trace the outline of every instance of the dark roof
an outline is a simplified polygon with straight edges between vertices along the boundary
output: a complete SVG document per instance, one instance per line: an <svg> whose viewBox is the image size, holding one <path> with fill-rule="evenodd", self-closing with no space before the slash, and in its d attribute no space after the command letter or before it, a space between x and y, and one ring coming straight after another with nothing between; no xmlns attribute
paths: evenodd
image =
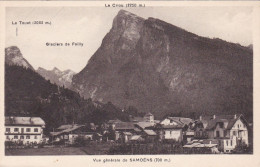
<svg viewBox="0 0 260 167"><path fill-rule="evenodd" d="M5 117L5 125L28 125L43 126L45 125L45 122L39 117L15 117L9 116L11 117Z"/></svg>
<svg viewBox="0 0 260 167"><path fill-rule="evenodd" d="M152 115L149 111L149 113L146 113L145 116L153 116L153 113Z"/></svg>
<svg viewBox="0 0 260 167"><path fill-rule="evenodd" d="M160 125L160 128L163 129L182 129L182 126L176 125Z"/></svg>
<svg viewBox="0 0 260 167"><path fill-rule="evenodd" d="M130 122L118 122L116 123L115 124L115 130L134 130L135 128L134 123Z"/></svg>
<svg viewBox="0 0 260 167"><path fill-rule="evenodd" d="M139 122L135 124L138 126L143 130L146 128L151 127L155 125L155 123L147 122Z"/></svg>
<svg viewBox="0 0 260 167"><path fill-rule="evenodd" d="M197 123L202 123L204 127L206 130L210 130L214 129L217 125L219 123L223 123L227 126L223 127L228 130L232 129L232 128L238 119L242 119L243 123L244 122L247 126L248 124L242 114L238 114L240 115L236 115L236 118L235 115L221 115L215 116L215 118L212 117L214 116L204 116L203 115L202 120L198 120Z"/></svg>
<svg viewBox="0 0 260 167"><path fill-rule="evenodd" d="M76 124L72 125L74 124L68 124L66 125L62 125L57 128L59 130L63 130L72 128L74 126L79 126Z"/></svg>
<svg viewBox="0 0 260 167"><path fill-rule="evenodd" d="M191 123L192 121L192 119L191 118L177 117L167 117L170 119L180 124L181 125L187 125Z"/></svg>
<svg viewBox="0 0 260 167"><path fill-rule="evenodd" d="M51 132L49 133L53 136L56 136L64 133L68 133L78 129L85 126L86 125L79 125L73 124L75 125L63 125L58 128L63 129L62 131L56 132ZM67 127L66 128L66 129L63 128Z"/></svg>

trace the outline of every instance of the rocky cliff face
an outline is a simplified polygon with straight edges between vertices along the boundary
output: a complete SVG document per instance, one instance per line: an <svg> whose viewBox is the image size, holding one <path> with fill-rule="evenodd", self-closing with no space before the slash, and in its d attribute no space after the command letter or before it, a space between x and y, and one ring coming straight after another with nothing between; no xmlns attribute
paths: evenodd
<svg viewBox="0 0 260 167"><path fill-rule="evenodd" d="M34 70L34 69L22 55L22 54L19 48L15 46L12 46L5 49L5 63L7 63L9 65L16 65L20 66Z"/></svg>
<svg viewBox="0 0 260 167"><path fill-rule="evenodd" d="M37 72L47 80L49 80L53 83L58 84L56 85L67 87L65 88L70 88L71 86L72 78L75 73L71 70L60 71L57 67L53 68L53 70L47 70L43 68L39 67L37 70Z"/></svg>
<svg viewBox="0 0 260 167"><path fill-rule="evenodd" d="M216 113L242 113L251 117L252 115L252 86L253 78L252 74L253 53L249 48L245 47L218 39L212 39L201 37L186 31L180 28L157 19L151 18L146 20L128 12L121 10L113 21L113 25L110 31L104 38L100 47L92 57L84 69L73 77L72 81L73 89L81 93L82 96L89 97L104 102L110 101L121 107L136 106L139 111L148 112L153 112L157 116L162 116L167 113L209 113L207 114Z"/></svg>

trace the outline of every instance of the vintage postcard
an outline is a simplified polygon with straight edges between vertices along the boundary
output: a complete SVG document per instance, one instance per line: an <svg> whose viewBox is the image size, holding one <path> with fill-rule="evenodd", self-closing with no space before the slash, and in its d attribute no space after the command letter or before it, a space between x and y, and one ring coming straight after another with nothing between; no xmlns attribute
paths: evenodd
<svg viewBox="0 0 260 167"><path fill-rule="evenodd" d="M130 1L108 2L104 1L96 2L64 2L60 3L50 2L1 2L1 147L0 166L112 166L116 165L133 166L149 165L156 166L186 166L190 165L209 166L249 166L255 167L260 165L259 157L258 127L259 107L257 103L259 90L258 83L259 74L260 2L168 2Z"/></svg>

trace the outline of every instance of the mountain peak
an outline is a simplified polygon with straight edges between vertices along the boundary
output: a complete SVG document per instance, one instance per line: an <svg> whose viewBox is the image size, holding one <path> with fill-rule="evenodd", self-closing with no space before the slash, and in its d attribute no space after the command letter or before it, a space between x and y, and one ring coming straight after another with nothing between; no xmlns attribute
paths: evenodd
<svg viewBox="0 0 260 167"><path fill-rule="evenodd" d="M11 46L7 48L5 48L5 63L10 64L8 65L13 65L22 66L26 68L30 68L31 70L35 70L34 69L29 63L23 56L20 50L17 46Z"/></svg>
<svg viewBox="0 0 260 167"><path fill-rule="evenodd" d="M143 24L144 18L138 16L134 14L124 10L120 10L116 16L113 21L113 25L112 27L113 29L118 31L119 30L123 30L127 28L128 27L136 27L138 23L138 25L139 25Z"/></svg>
<svg viewBox="0 0 260 167"><path fill-rule="evenodd" d="M128 11L121 9L118 13L117 15L121 15L122 17L122 15L126 16L135 17L142 18Z"/></svg>
<svg viewBox="0 0 260 167"><path fill-rule="evenodd" d="M124 10L120 10L113 21L113 26L109 33L105 36L100 47L91 58L84 69L73 77L72 88L78 92L86 98L91 98L105 103L109 101L123 108L127 106L134 106L139 110L145 112L151 112L160 117L163 113L167 113L185 111L185 113L202 113L202 111L208 111L211 113L219 113L227 111L231 113L241 110L240 103L243 102L243 107L242 111L252 113L252 63L253 57L250 51L224 41L219 41L199 36L176 26L161 20L153 18L144 19ZM240 94L241 91L246 92L246 95Z"/></svg>

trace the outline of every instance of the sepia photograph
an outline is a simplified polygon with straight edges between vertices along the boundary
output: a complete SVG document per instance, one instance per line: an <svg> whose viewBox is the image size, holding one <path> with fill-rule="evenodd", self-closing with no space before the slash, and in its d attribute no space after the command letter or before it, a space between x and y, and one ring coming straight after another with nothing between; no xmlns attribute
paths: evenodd
<svg viewBox="0 0 260 167"><path fill-rule="evenodd" d="M188 157L195 155L209 155L231 157L238 154L254 156L254 128L253 94L253 61L255 57L253 36L254 6L149 6L145 3L124 3L104 2L102 6L65 6L5 7L4 61L1 65L4 69L4 128L1 132L4 137L4 157L21 156L41 156L104 155L108 157L118 155L133 155L129 162L153 162L161 160L152 158L135 158L136 155L156 155L160 156L181 155ZM108 162L117 162L117 159L112 159Z"/></svg>

